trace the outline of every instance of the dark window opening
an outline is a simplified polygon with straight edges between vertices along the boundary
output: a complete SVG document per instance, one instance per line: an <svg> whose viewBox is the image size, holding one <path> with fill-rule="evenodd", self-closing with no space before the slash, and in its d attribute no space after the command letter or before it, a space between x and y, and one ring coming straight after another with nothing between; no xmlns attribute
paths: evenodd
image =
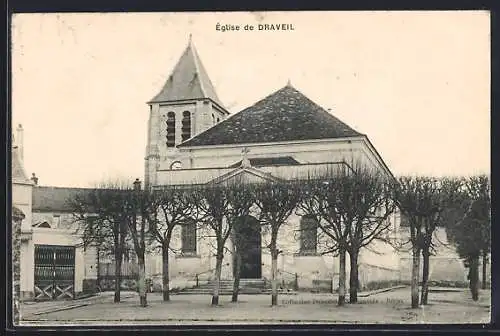
<svg viewBox="0 0 500 336"><path fill-rule="evenodd" d="M182 137L182 141L185 141L191 137L191 114L189 111L185 111L183 112L182 127L182 131L181 133Z"/></svg>
<svg viewBox="0 0 500 336"><path fill-rule="evenodd" d="M182 254L185 255L195 255L196 253L196 222L192 221L182 226Z"/></svg>
<svg viewBox="0 0 500 336"><path fill-rule="evenodd" d="M303 254L316 254L317 250L317 232L318 224L316 219L312 216L303 216L300 223L300 252Z"/></svg>
<svg viewBox="0 0 500 336"><path fill-rule="evenodd" d="M168 111L166 125L167 123L167 136L166 134L167 142L167 147L175 147L175 113L173 112L169 112Z"/></svg>

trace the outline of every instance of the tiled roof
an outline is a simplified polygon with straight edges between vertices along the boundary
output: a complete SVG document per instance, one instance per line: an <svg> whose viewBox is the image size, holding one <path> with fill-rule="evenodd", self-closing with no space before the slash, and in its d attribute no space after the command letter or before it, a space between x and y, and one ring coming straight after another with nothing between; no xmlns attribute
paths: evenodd
<svg viewBox="0 0 500 336"><path fill-rule="evenodd" d="M81 193L89 192L94 189L78 188L52 187L37 186L33 188L32 199L32 207L33 211L54 212L72 212L70 201L77 195Z"/></svg>
<svg viewBox="0 0 500 336"><path fill-rule="evenodd" d="M223 106L216 93L213 85L200 59L193 43L190 41L188 45L162 89L149 103L196 99L209 98L221 106Z"/></svg>
<svg viewBox="0 0 500 336"><path fill-rule="evenodd" d="M284 157L279 157L257 158L249 158L249 159L251 166L256 167L266 166L281 165L296 165L300 164L300 163L290 156L286 156ZM228 167L232 168L236 168L240 166L242 161L240 161Z"/></svg>
<svg viewBox="0 0 500 336"><path fill-rule="evenodd" d="M361 136L362 135L329 113L290 85L283 88L207 130L179 145L181 147L211 145L274 142L326 139Z"/></svg>
<svg viewBox="0 0 500 336"><path fill-rule="evenodd" d="M12 160L11 164L12 174L12 179L13 181L24 182L30 182L30 181L27 176L20 158L19 156L18 149L17 147L13 147L12 150Z"/></svg>

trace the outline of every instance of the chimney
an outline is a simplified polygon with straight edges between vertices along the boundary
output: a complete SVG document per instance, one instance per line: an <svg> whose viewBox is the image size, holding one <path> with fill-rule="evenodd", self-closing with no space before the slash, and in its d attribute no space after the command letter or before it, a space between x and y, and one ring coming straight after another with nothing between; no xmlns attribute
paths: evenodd
<svg viewBox="0 0 500 336"><path fill-rule="evenodd" d="M136 179L133 184L134 186L134 190L138 191L141 190L141 182L138 177L137 179L136 177Z"/></svg>
<svg viewBox="0 0 500 336"><path fill-rule="evenodd" d="M35 173L32 173L32 177L30 179L33 183L36 187L38 184L38 177L36 177Z"/></svg>
<svg viewBox="0 0 500 336"><path fill-rule="evenodd" d="M17 132L15 139L15 145L17 146L18 150L19 157L23 162L24 157L23 156L24 149L23 142L23 128L21 124L19 124L16 130Z"/></svg>

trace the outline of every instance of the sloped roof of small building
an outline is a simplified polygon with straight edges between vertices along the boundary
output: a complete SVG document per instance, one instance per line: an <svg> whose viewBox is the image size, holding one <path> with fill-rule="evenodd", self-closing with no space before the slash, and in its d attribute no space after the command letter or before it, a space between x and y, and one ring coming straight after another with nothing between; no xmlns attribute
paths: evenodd
<svg viewBox="0 0 500 336"><path fill-rule="evenodd" d="M71 200L75 199L76 195L92 191L94 189L82 188L51 187L49 186L39 186L33 188L32 199L32 207L33 211L48 212L70 212L73 210L71 206Z"/></svg>
<svg viewBox="0 0 500 336"><path fill-rule="evenodd" d="M29 180L25 171L18 152L18 148L13 146L12 151L11 163L12 175L12 180L15 181L29 182L31 180Z"/></svg>
<svg viewBox="0 0 500 336"><path fill-rule="evenodd" d="M207 130L179 145L179 147L215 145L243 144L323 139L330 139L361 136L363 135L347 125L315 103L289 84L281 89Z"/></svg>
<svg viewBox="0 0 500 336"><path fill-rule="evenodd" d="M150 103L163 102L209 98L222 107L223 106L218 97L214 87L199 57L193 42L190 40L187 47L174 68L160 92L150 101Z"/></svg>

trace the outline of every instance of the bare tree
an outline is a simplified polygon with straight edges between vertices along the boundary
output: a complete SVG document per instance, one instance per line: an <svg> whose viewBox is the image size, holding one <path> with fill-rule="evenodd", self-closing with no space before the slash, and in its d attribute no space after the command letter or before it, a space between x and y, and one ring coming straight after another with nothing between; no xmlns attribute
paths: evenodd
<svg viewBox="0 0 500 336"><path fill-rule="evenodd" d="M429 282L430 264L430 256L434 254L436 246L433 239L437 227L442 225L442 217L445 210L453 204L458 196L458 193L462 183L459 178L447 178L433 179L428 183L432 183L432 190L434 191L433 200L433 205L434 212L429 214L428 220L423 220L423 238L421 241L421 249L423 261L422 274L422 290L420 302L423 305L428 304L428 294L429 290L428 286Z"/></svg>
<svg viewBox="0 0 500 336"><path fill-rule="evenodd" d="M289 183L283 183L267 182L256 186L255 191L255 203L259 210L262 223L270 228L271 236L271 240L269 245L272 261L271 265L272 295L272 306L277 305L277 301L278 295L277 290L278 284L277 273L278 269L277 260L280 252L277 247L277 241L279 229L286 224L287 220L296 208L300 202L301 194L298 183L293 182Z"/></svg>
<svg viewBox="0 0 500 336"><path fill-rule="evenodd" d="M140 180L135 179L133 190L124 187L121 191L125 199L123 212L126 214L128 228L130 233L137 258L139 271L138 278L138 288L140 299L140 304L143 308L147 306L147 296L145 266L145 256L148 240L146 236L150 226L156 226L158 216L159 200L151 190L142 190Z"/></svg>
<svg viewBox="0 0 500 336"><path fill-rule="evenodd" d="M485 175L471 177L463 180L462 198L456 202L452 212L464 214L460 220L450 220L450 217L446 218L447 225L447 233L451 241L456 245L456 249L460 257L464 258L469 268L469 280L471 292L473 300L478 300L479 296L479 258L487 256L491 249L490 235L491 227L491 202L489 177ZM483 258L483 287L486 282L486 263ZM451 215L451 219L455 218Z"/></svg>
<svg viewBox="0 0 500 336"><path fill-rule="evenodd" d="M389 217L394 211L394 204L392 200L392 187L393 181L383 177L382 175L360 165L355 165L350 173L347 169L341 169L336 179L338 198L337 208L343 223L346 227L350 227L345 231L349 234L346 243L346 249L350 257L350 274L349 289L350 293L349 297L350 303L357 303L357 297L359 280L358 269L358 262L360 250L366 247L375 240L387 241L386 236L390 229L392 224Z"/></svg>
<svg viewBox="0 0 500 336"><path fill-rule="evenodd" d="M412 248L412 267L411 290L411 304L412 308L418 308L419 304L419 283L420 255L423 250L426 256L432 243L432 236L442 208L442 202L441 185L437 179L430 177L421 177L423 176L411 177L407 176L399 178L399 182L395 190L394 200L401 212L408 220L410 232L410 240ZM427 270L423 285L423 299L427 299L428 265Z"/></svg>
<svg viewBox="0 0 500 336"><path fill-rule="evenodd" d="M474 224L477 233L482 260L482 289L486 289L487 278L487 274L488 255L491 251L491 188L489 175L477 175L469 178L466 183L468 193L473 201L468 216Z"/></svg>
<svg viewBox="0 0 500 336"><path fill-rule="evenodd" d="M161 218L151 221L150 232L152 238L160 245L162 253L162 281L163 301L169 301L169 251L171 248L171 240L174 229L178 226L182 226L192 220L195 215L193 206L190 201L189 194L186 190L174 187L168 187L154 191L154 198L157 199Z"/></svg>
<svg viewBox="0 0 500 336"><path fill-rule="evenodd" d="M123 210L124 202L123 194L119 190L119 183L111 182L103 183L99 188L91 189L86 192L76 194L73 198L68 200L71 207L75 220L78 224L78 231L82 232L83 241L85 246L94 245L99 245L101 249L109 252L113 254L115 263L115 279L114 302L120 302L121 283L122 277L121 268L128 235L127 223L125 213Z"/></svg>
<svg viewBox="0 0 500 336"><path fill-rule="evenodd" d="M312 216L316 219L318 225L325 237L327 248L324 254L329 253L338 254L339 258L339 272L338 305L342 307L345 303L346 287L346 252L350 226L344 225L337 205L339 201L338 186L336 178L337 173L331 170L324 174L319 174L304 181L302 190L303 196L301 201L298 206L298 212L305 215Z"/></svg>
<svg viewBox="0 0 500 336"><path fill-rule="evenodd" d="M220 282L222 269L222 265L225 252L225 246L227 239L231 233L232 229L232 222L227 220L231 210L229 201L227 196L228 192L226 187L221 185L205 185L191 188L192 196L192 203L196 210L198 218L202 218L202 222L214 233L216 241L216 264L214 280L214 286L211 305L217 306L219 302Z"/></svg>

